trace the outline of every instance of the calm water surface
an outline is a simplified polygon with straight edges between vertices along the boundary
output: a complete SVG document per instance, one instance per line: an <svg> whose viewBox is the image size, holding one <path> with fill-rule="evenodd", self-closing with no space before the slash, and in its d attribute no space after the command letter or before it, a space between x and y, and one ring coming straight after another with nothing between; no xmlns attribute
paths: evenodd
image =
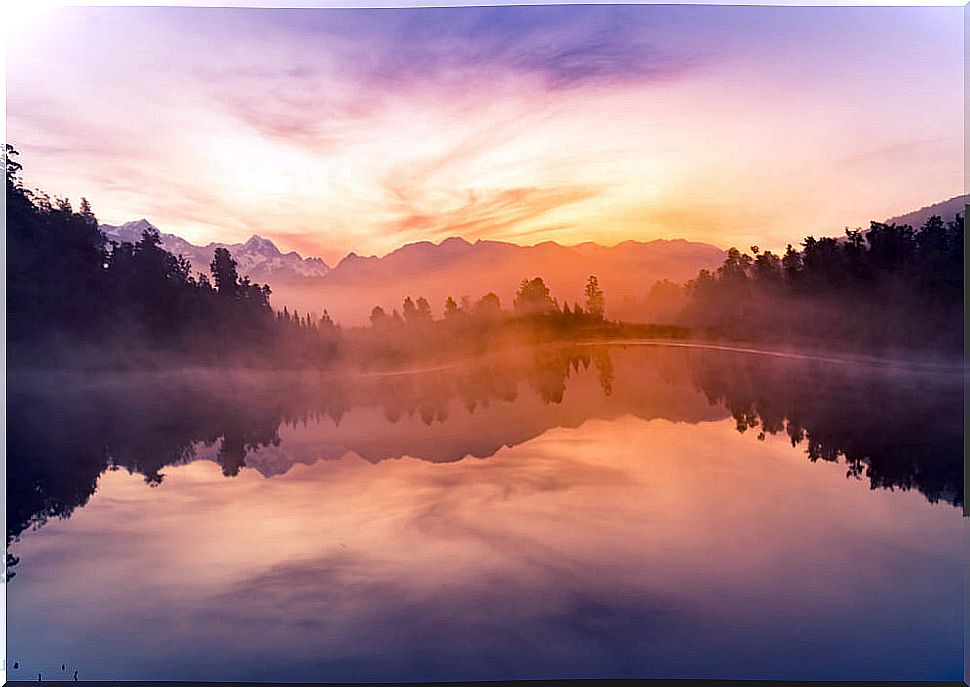
<svg viewBox="0 0 970 687"><path fill-rule="evenodd" d="M68 678L78 669L80 679L321 680L408 680L591 677L962 679L965 522L962 516L962 373L649 346L547 348L411 374L319 375L193 372L92 377L11 373L8 402L8 555L17 557L8 586L8 665L13 679Z"/></svg>

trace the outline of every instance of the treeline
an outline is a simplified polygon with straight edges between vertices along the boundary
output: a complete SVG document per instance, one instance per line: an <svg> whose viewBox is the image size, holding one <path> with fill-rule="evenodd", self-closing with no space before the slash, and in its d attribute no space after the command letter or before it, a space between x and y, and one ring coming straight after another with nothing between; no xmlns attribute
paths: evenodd
<svg viewBox="0 0 970 687"><path fill-rule="evenodd" d="M344 341L349 355L356 356L361 363L381 365L419 359L449 358L457 354L476 355L507 346L570 340L645 337L685 338L690 331L682 326L633 325L609 321L605 316L605 295L595 276L589 276L584 291L584 304L564 302L560 304L542 278L538 277L522 280L514 296L511 310L503 309L499 296L491 292L474 301L465 296L456 301L451 295L445 301L441 317L435 318L429 301L423 297L405 297L400 310L395 308L389 314L382 306L375 306L370 314L370 326L345 331Z"/></svg>
<svg viewBox="0 0 970 687"><path fill-rule="evenodd" d="M821 343L865 348L877 353L902 348L927 348L951 351L962 351L964 217L959 215L949 224L936 215L920 227L872 222L869 231L847 230L844 238L806 238L799 250L790 245L782 256L752 246L750 254L731 248L723 265L714 272L704 271L686 285L683 321L712 335L736 339L801 344Z"/></svg>
<svg viewBox="0 0 970 687"><path fill-rule="evenodd" d="M500 346L569 339L644 336L687 336L686 328L623 325L605 320L605 296L594 275L586 283L584 304L558 303L541 277L522 280L510 310L504 310L497 294L489 293L477 300L447 298L441 318L434 317L427 299L406 297L400 310L373 309L368 327L343 332L324 310L322 318L270 307L271 288L239 275L236 261L226 248L216 248L208 272L193 272L190 262L163 249L158 231L150 227L136 243L108 241L88 202L83 199L77 212L67 199L55 199L23 187L16 150L6 145L8 336L10 363L15 366L149 367L175 364L236 365L277 368L322 366L340 359L378 365L482 353Z"/></svg>
<svg viewBox="0 0 970 687"><path fill-rule="evenodd" d="M749 254L731 248L723 265L683 285L656 282L645 299L656 325L612 322L605 317L605 296L594 275L586 282L584 303L559 303L541 277L523 279L508 310L494 292L475 300L447 298L437 319L427 299L405 297L400 310L372 309L369 326L344 331L325 313L320 317L271 309L271 289L239 275L236 262L225 248L215 249L209 272L192 272L190 262L163 249L158 231L150 229L135 243L109 243L86 199L75 212L70 202L23 188L15 149L6 148L8 345L12 365L146 366L175 363L293 367L326 365L339 358L379 364L477 354L505 345L579 339L682 338L690 335L787 345L853 348L880 353L902 348L959 351L963 344L963 216L947 223L933 216L921 228L873 222L868 231L847 231L844 238L806 238L799 250L790 245L782 256L752 246Z"/></svg>
<svg viewBox="0 0 970 687"><path fill-rule="evenodd" d="M57 199L23 188L16 149L6 145L8 336L10 360L13 365L88 364L96 365L177 361L272 364L281 361L322 361L333 355L339 331L327 316L318 321L273 312L269 304L270 288L239 276L235 260L225 248L215 249L209 274L192 272L189 261L163 250L158 232L151 228L135 243L108 242L88 202L82 199L78 212L67 199Z"/></svg>

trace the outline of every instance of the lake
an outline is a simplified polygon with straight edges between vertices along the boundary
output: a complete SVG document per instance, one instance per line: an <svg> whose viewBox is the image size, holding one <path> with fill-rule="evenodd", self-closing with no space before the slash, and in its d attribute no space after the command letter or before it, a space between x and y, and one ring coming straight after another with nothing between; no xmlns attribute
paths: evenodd
<svg viewBox="0 0 970 687"><path fill-rule="evenodd" d="M145 680L378 681L623 677L772 679L963 679L964 665L963 370L657 345L542 347L424 370L302 373L185 370L91 375L10 371L8 382L8 556L13 564L7 589L8 678Z"/></svg>

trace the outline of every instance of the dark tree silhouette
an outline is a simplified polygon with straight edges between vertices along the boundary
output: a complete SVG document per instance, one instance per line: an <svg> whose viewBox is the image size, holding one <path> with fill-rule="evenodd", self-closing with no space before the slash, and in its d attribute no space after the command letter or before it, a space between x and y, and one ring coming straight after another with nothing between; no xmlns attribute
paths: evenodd
<svg viewBox="0 0 970 687"><path fill-rule="evenodd" d="M501 303L499 298L495 293L491 292L481 297L475 304L475 310L480 313L485 314L498 314L501 310Z"/></svg>
<svg viewBox="0 0 970 687"><path fill-rule="evenodd" d="M210 267L218 293L225 297L235 297L238 293L240 284L237 269L237 263L225 247L217 247Z"/></svg>
<svg viewBox="0 0 970 687"><path fill-rule="evenodd" d="M521 282L514 299L515 313L522 315L541 315L550 314L558 309L549 289L541 277L535 277L531 279L525 279Z"/></svg>
<svg viewBox="0 0 970 687"><path fill-rule="evenodd" d="M444 315L446 318L453 317L459 314L460 309L457 303L452 296L448 296L445 303L444 311Z"/></svg>
<svg viewBox="0 0 970 687"><path fill-rule="evenodd" d="M590 276L585 286L586 312L592 317L598 319L603 319L605 311L605 301L604 294L595 276Z"/></svg>
<svg viewBox="0 0 970 687"><path fill-rule="evenodd" d="M731 248L723 265L713 273L704 270L686 286L689 299L684 315L688 324L728 338L796 344L811 343L859 347L876 352L905 348L927 348L954 351L962 350L963 296L963 215L957 215L954 221L945 224L940 216L931 217L921 228L873 222L867 231L847 230L844 238L806 236L800 251L790 245L781 258L752 246L752 256Z"/></svg>
<svg viewBox="0 0 970 687"><path fill-rule="evenodd" d="M226 248L216 248L211 265L215 289L206 274L192 275L189 261L163 249L158 231L149 227L137 242L108 243L87 200L82 199L77 213L64 198L52 202L46 195L23 188L16 149L6 145L9 358L11 365L52 365L112 367L177 362L189 358L213 364L251 364L270 365L319 364L332 359L340 332L331 320L290 322L288 317L275 317L269 303L271 288L239 277L235 261Z"/></svg>

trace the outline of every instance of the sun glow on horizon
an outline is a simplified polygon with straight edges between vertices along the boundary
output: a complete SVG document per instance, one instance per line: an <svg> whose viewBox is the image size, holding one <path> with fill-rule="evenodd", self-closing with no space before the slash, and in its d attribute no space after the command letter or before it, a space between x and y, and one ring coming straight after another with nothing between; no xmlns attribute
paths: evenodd
<svg viewBox="0 0 970 687"><path fill-rule="evenodd" d="M958 8L571 7L573 6L387 10L256 10L165 8L63 8L25 26L8 57L8 138L23 154L25 182L60 196L88 197L102 222L117 224L143 217L194 242L242 241L257 232L281 246L334 262L349 252L383 255L406 243L458 236L535 244L549 239L562 244L681 238L726 246L779 248L809 233L834 233L959 195L963 185L962 39ZM862 31L882 37L871 45L857 41Z"/></svg>

